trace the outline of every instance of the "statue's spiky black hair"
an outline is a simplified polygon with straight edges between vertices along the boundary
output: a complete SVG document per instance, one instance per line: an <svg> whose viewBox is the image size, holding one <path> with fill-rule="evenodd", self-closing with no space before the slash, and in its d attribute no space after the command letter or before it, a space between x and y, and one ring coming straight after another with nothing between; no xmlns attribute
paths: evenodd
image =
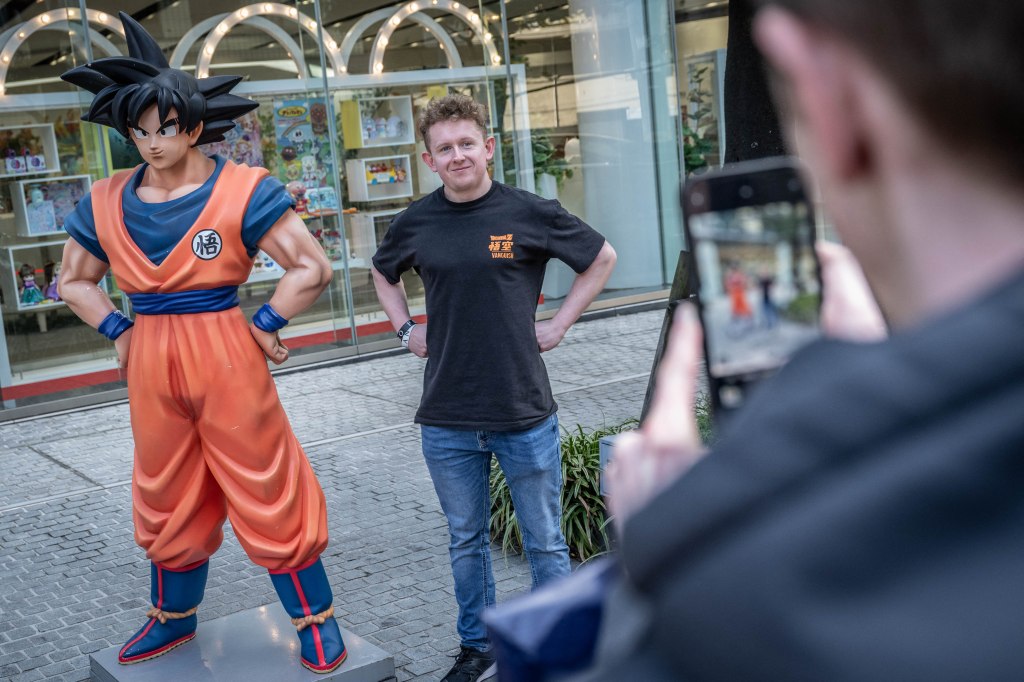
<svg viewBox="0 0 1024 682"><path fill-rule="evenodd" d="M202 144L222 140L225 133L234 127L234 119L258 107L258 102L230 94L230 90L243 79L239 76L220 76L198 79L183 71L171 68L156 41L131 17L122 11L119 15L126 34L130 56L104 58L67 71L60 78L97 95L89 110L82 118L87 121L116 128L125 138L129 136L129 127L138 127L138 121L148 107L156 103L161 121L166 121L170 108L176 109L181 128L189 133L203 123L203 131L195 144Z"/></svg>

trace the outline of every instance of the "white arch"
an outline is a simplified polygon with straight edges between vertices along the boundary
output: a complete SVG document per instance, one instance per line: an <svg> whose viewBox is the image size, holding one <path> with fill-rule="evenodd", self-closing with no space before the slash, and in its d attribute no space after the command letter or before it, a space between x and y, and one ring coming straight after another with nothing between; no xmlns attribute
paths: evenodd
<svg viewBox="0 0 1024 682"><path fill-rule="evenodd" d="M41 30L51 30L82 21L80 10L76 8L65 8L44 12L3 33L0 37L0 97L5 93L6 77L15 53L31 35ZM88 8L86 12L86 19L88 23L101 25L124 36L124 29L117 20L109 14ZM90 28L89 31L92 41L112 56L120 53L108 40Z"/></svg>
<svg viewBox="0 0 1024 682"><path fill-rule="evenodd" d="M276 15L298 20L299 27L319 41L316 21L308 16L299 12L296 8L273 2L261 2L245 6L229 14L217 24L215 28L207 34L200 51L196 69L196 76L203 79L209 75L210 62L219 42L234 26L251 17L262 15ZM326 50L336 74L344 73L346 69L340 58L339 47L325 28L321 28L325 39L323 47Z"/></svg>
<svg viewBox="0 0 1024 682"><path fill-rule="evenodd" d="M107 56L120 56L124 54L108 39L101 33L91 27L87 27L91 44ZM60 20L54 21L39 28L36 32L45 31L52 31L64 33L72 33L82 25L77 21ZM0 34L0 53L10 36L22 30L19 24Z"/></svg>
<svg viewBox="0 0 1024 682"><path fill-rule="evenodd" d="M389 19L379 29L371 51L370 68L371 73L379 74L383 72L383 57L392 34L401 23L422 9L435 9L444 10L460 18L472 29L484 47L488 62L488 66L500 64L501 58L498 54L491 34L485 31L483 19L456 0L413 0L395 10Z"/></svg>
<svg viewBox="0 0 1024 682"><path fill-rule="evenodd" d="M249 16L240 23L251 25L269 35L285 48L296 67L297 73L306 74L306 63L301 48L283 28L272 22L259 16ZM172 54L168 64L173 68L181 69L189 50L196 41L227 17L229 13L214 16L202 21L184 34Z"/></svg>
<svg viewBox="0 0 1024 682"><path fill-rule="evenodd" d="M358 41L370 26L392 16L395 11L391 8L384 8L362 16L349 30L343 39L340 51L342 62L347 68L353 51ZM462 68L462 60L454 43L443 27L430 17L420 12L416 12L408 16L409 19L421 25L432 35L438 39L441 49L445 51L449 68Z"/></svg>

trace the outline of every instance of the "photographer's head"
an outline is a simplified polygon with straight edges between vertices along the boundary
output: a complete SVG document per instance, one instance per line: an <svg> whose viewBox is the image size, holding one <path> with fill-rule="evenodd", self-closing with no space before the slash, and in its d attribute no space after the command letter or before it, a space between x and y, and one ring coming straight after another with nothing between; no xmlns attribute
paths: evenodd
<svg viewBox="0 0 1024 682"><path fill-rule="evenodd" d="M957 154L997 168L1001 176L1011 175L1024 185L1024 127L1024 92L1019 79L1024 70L1024 4L1002 0L896 0L761 0L762 7L783 9L824 32L831 33L872 65L904 102L911 113L944 146L955 148Z"/></svg>
<svg viewBox="0 0 1024 682"><path fill-rule="evenodd" d="M1024 184L1024 138L1020 122L1024 117L1024 93L1018 75L1024 71L1024 4L1002 0L978 0L970 3L947 0L760 0L761 9L755 25L755 38L775 74L776 94L795 150L807 161L821 186L827 210L841 236L861 260L883 308L895 324L910 323L965 300L1017 267L1024 256L1011 242L1020 243L1021 189ZM972 260L983 258L995 258L996 266L982 275ZM934 275L944 270L946 281Z"/></svg>

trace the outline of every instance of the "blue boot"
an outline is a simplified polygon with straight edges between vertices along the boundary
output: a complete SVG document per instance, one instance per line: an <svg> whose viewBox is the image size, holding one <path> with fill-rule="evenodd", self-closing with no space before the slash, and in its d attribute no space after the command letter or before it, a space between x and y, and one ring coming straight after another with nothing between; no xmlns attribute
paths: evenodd
<svg viewBox="0 0 1024 682"><path fill-rule="evenodd" d="M347 652L332 609L333 595L321 560L317 558L313 563L299 569L287 569L270 572L272 582L285 609L297 628L301 647L301 665L314 672L325 673L333 671L346 659Z"/></svg>
<svg viewBox="0 0 1024 682"><path fill-rule="evenodd" d="M118 662L122 664L136 663L154 658L194 638L197 626L196 608L203 598L208 573L209 561L181 569L169 569L156 563L151 563L151 599L154 606L147 614L148 622L130 638L118 654Z"/></svg>

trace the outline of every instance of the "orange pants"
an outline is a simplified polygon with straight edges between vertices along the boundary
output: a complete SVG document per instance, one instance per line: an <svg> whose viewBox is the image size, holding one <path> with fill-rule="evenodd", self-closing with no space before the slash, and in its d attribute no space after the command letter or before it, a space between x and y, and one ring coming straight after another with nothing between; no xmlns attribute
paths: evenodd
<svg viewBox="0 0 1024 682"><path fill-rule="evenodd" d="M262 352L250 334L246 320L238 307L219 312L175 315L137 315L128 364L128 389L135 448L133 479L133 511L136 542L145 550L149 559L173 570L209 558L222 543L224 518L228 518L243 548L254 563L271 570L299 567L320 554L328 541L325 499L315 475L288 422Z"/></svg>

